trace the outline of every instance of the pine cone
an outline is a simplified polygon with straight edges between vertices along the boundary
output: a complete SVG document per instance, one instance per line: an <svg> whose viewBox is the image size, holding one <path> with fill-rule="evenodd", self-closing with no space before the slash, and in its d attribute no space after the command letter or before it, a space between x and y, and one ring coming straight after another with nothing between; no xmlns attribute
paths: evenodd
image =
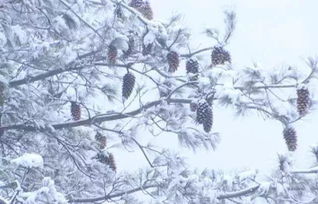
<svg viewBox="0 0 318 204"><path fill-rule="evenodd" d="M142 48L142 52L143 56L145 56L151 54L153 48L153 44L151 43L147 45L145 45L143 44Z"/></svg>
<svg viewBox="0 0 318 204"><path fill-rule="evenodd" d="M224 50L223 47L214 47L212 51L211 58L212 61L212 65L221 65L225 63L226 62L232 63L231 62L231 57L228 51Z"/></svg>
<svg viewBox="0 0 318 204"><path fill-rule="evenodd" d="M186 63L186 67L187 73L190 73L197 74L199 70L199 64L197 60L189 59Z"/></svg>
<svg viewBox="0 0 318 204"><path fill-rule="evenodd" d="M132 74L128 72L123 78L122 90L122 94L123 98L128 99L131 94L135 84L135 76Z"/></svg>
<svg viewBox="0 0 318 204"><path fill-rule="evenodd" d="M310 106L310 96L308 88L302 87L298 89L297 90L297 109L300 116L304 116L307 113Z"/></svg>
<svg viewBox="0 0 318 204"><path fill-rule="evenodd" d="M118 51L116 47L112 45L111 44L108 48L108 52L107 54L109 63L114 64L115 64L118 53Z"/></svg>
<svg viewBox="0 0 318 204"><path fill-rule="evenodd" d="M199 102L197 109L197 113L196 120L199 124L202 124L205 131L206 132L210 132L211 128L212 128L213 120L213 114L211 106L209 105L207 101L201 101L203 102Z"/></svg>
<svg viewBox="0 0 318 204"><path fill-rule="evenodd" d="M102 163L107 165L114 171L116 171L117 167L116 169L116 166L113 154L112 153L108 153L108 155L107 155L103 153L98 153L97 156L97 160Z"/></svg>
<svg viewBox="0 0 318 204"><path fill-rule="evenodd" d="M73 118L73 120L78 121L76 120L80 120L81 116L81 110L80 105L76 102L72 101L71 104L71 114Z"/></svg>
<svg viewBox="0 0 318 204"><path fill-rule="evenodd" d="M169 70L167 71L171 72L175 72L177 69L179 65L179 57L178 53L177 53L174 51L170 51L167 55L167 59L169 66Z"/></svg>
<svg viewBox="0 0 318 204"><path fill-rule="evenodd" d="M132 0L129 4L129 6L134 8L138 8L142 7L144 3L143 0Z"/></svg>
<svg viewBox="0 0 318 204"><path fill-rule="evenodd" d="M114 157L112 153L109 153L108 162L109 167L110 167L115 173L117 169Z"/></svg>
<svg viewBox="0 0 318 204"><path fill-rule="evenodd" d="M139 8L138 9L138 10L143 16L149 20L152 20L153 18L153 12L151 7L148 1L147 1Z"/></svg>
<svg viewBox="0 0 318 204"><path fill-rule="evenodd" d="M130 6L134 8L138 11L146 18L149 20L152 20L153 18L153 12L151 7L148 1L138 0L132 0L129 5Z"/></svg>
<svg viewBox="0 0 318 204"><path fill-rule="evenodd" d="M104 149L106 147L107 143L107 138L99 132L97 132L95 136L95 139L99 144L100 149Z"/></svg>
<svg viewBox="0 0 318 204"><path fill-rule="evenodd" d="M297 137L295 129L291 127L286 127L283 132L283 135L289 151L295 151L297 147Z"/></svg>

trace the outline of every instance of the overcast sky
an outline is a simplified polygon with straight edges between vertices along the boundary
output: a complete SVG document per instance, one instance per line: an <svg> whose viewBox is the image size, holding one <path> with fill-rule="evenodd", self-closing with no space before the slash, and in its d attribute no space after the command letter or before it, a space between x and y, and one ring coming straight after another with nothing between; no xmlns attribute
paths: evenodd
<svg viewBox="0 0 318 204"><path fill-rule="evenodd" d="M305 59L309 56L318 56L318 43L317 39L318 33L318 0L312 0L186 0L151 0L156 19L164 21L174 14L183 14L182 23L192 31L192 42L198 48L214 44L211 39L204 38L203 29L208 28L223 28L224 10L234 10L237 14L237 28L227 49L231 52L234 66L249 66L255 62L264 67L281 67L285 65L300 66L305 66ZM282 125L275 121L264 121L261 117L251 116L247 118L235 117L232 111L214 107L215 117L214 130L221 133L221 142L215 152L208 152L204 151L195 153L183 150L183 154L187 156L192 166L202 168L208 167L226 170L252 168L271 170L277 163L277 154L288 151L282 136ZM318 143L318 128L317 124L318 110L296 124L298 135L298 150L294 155L298 167L306 167L313 158L309 152L311 146ZM167 146L177 144L176 136L167 135L158 139L158 143ZM121 167L130 166L128 161Z"/></svg>

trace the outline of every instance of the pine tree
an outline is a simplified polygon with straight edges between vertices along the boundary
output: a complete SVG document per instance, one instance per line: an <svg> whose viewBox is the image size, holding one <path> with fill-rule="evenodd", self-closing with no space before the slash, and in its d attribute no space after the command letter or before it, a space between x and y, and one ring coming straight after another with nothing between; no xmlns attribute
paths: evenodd
<svg viewBox="0 0 318 204"><path fill-rule="evenodd" d="M318 59L310 58L307 63L308 73L298 69L290 68L286 70L278 67L272 72L265 66L244 67L219 66L211 68L211 63L205 61L206 57L211 58L213 66L231 63L231 55L226 49L235 27L235 12L225 12L225 32L219 32L215 29L209 29L211 42L199 48L191 42L190 32L183 28L175 16L167 22L153 20L153 10L146 1L132 0L128 6L125 1L104 0L100 1L82 1L60 0L56 4L51 1L8 1L0 2L1 19L0 38L1 51L0 60L0 148L1 155L0 176L0 202L37 204L98 203L110 202L125 203L154 203L159 200L168 203L215 203L238 202L247 203L270 200L274 203L291 202L318 203L316 180L317 163L307 169L297 170L288 154L284 155L272 173L261 177L256 173L234 173L230 175L222 171L214 171L213 166L201 172L188 165L182 151L166 144L177 138L181 146L196 151L203 149L215 150L222 135L222 131L213 126L213 108L221 110L220 105L235 111L239 117L246 117L246 113L252 112L283 124L295 124L304 117L315 100L313 86L318 75ZM298 139L294 128L288 125L282 132L289 151L295 151ZM133 156L134 166L128 171L117 169L116 163L123 161L123 167L128 164L126 154ZM296 105L299 114L295 114L295 87L298 87ZM138 73L138 90L136 84L134 73ZM232 124L228 119L226 126L233 129ZM248 144L240 144L240 148L248 148ZM316 146L312 154L317 158ZM179 70L177 74L166 73ZM115 155L107 151L120 152ZM213 47L215 39L218 45Z"/></svg>

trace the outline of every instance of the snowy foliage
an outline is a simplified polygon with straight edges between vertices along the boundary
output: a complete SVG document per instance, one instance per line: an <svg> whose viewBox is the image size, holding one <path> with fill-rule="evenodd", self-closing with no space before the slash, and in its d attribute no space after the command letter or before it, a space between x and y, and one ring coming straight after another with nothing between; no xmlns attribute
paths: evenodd
<svg viewBox="0 0 318 204"><path fill-rule="evenodd" d="M177 16L166 22L160 22L142 10L147 7L131 7L130 1L100 0L87 1L81 0L2 0L0 4L0 111L0 146L1 150L0 177L0 203L54 204L75 203L175 203L257 203L261 200L271 203L318 203L317 167L301 170L293 169L288 156L280 156L276 171L265 179L260 177L256 171L234 174L213 170L198 171L188 167L183 156L169 149L151 144L153 139L163 133L176 137L181 145L194 151L204 148L208 151L216 149L222 135L213 127L212 120L213 108L222 105L233 109L240 117L250 113L260 113L264 118L276 120L282 124L282 131L307 115L297 113L297 88L306 87L312 97L313 86L318 75L318 59L310 58L304 68L285 67L281 69L269 70L257 65L241 68L232 66L231 62L235 57L230 56L230 50L226 52L226 59L216 59L218 63L202 60L203 55L210 56L216 47L220 50L227 46L235 28L235 12L225 12L225 32L214 29L206 29L212 45L193 51L189 44L190 32L179 25ZM149 167L142 168L138 173L128 173L116 166L115 147L121 151L139 151ZM196 108L200 101L205 101L210 114L202 113L200 121L209 117L209 127L204 129L203 125L198 125ZM188 73L183 64L190 59L198 59L198 73ZM311 98L310 103L302 106L302 113L309 113L315 105L315 99ZM169 71L168 53L173 52L175 57L173 73ZM123 78L128 73L134 74L134 83L124 83ZM70 108L76 103L76 118ZM142 5L150 5L142 0L133 0ZM317 148L312 151L318 159ZM121 93L128 89L130 94Z"/></svg>
<svg viewBox="0 0 318 204"><path fill-rule="evenodd" d="M22 155L22 156L15 159L11 160L12 163L28 168L43 168L43 159L41 155L30 153L26 153Z"/></svg>

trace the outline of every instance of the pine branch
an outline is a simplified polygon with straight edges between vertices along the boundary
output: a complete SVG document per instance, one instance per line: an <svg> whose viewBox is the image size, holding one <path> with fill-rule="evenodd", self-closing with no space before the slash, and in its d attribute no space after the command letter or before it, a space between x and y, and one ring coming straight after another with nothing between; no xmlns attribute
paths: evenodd
<svg viewBox="0 0 318 204"><path fill-rule="evenodd" d="M194 56L195 55L199 54L203 52L210 51L214 48L212 47L209 47L201 49L189 54L181 54L180 56L185 58L189 58Z"/></svg>
<svg viewBox="0 0 318 204"><path fill-rule="evenodd" d="M139 114L142 112L163 102L163 100L158 100L151 102L133 111L125 113L119 113L108 115L110 114L103 114L95 116L91 118L74 122L61 123L57 124L53 124L52 127L56 130L60 129L76 127L88 125L91 125L95 123L101 123L107 121L111 121L123 119L131 117ZM40 128L35 126L23 124L15 124L17 125L12 125L0 127L0 131L13 130L38 131L47 129L45 128ZM191 103L191 99L167 99L166 101L169 103L180 103L187 104Z"/></svg>
<svg viewBox="0 0 318 204"><path fill-rule="evenodd" d="M253 193L257 191L260 186L261 185L256 185L239 191L231 192L219 195L219 196L216 198L220 200L225 199L234 198L244 196L246 196Z"/></svg>
<svg viewBox="0 0 318 204"><path fill-rule="evenodd" d="M290 173L295 174L317 174L318 172L318 166L315 166L317 167L313 167L308 169L302 169L294 170L290 171Z"/></svg>
<svg viewBox="0 0 318 204"><path fill-rule="evenodd" d="M98 32L95 28L94 28L81 17L66 3L62 0L59 0L60 4L61 3L73 13L78 19L93 31L103 40L103 38Z"/></svg>
<svg viewBox="0 0 318 204"><path fill-rule="evenodd" d="M159 187L159 185L145 185L140 187L126 191L120 192L121 193L116 193L99 197L94 198L82 199L72 199L68 201L71 203L90 203L100 201L104 201L118 197L120 197L124 195L131 194L136 192L145 190L147 189Z"/></svg>
<svg viewBox="0 0 318 204"><path fill-rule="evenodd" d="M79 56L73 61L69 63L66 67L60 68L42 73L34 76L28 76L22 79L18 80L14 80L9 82L9 86L11 87L15 87L29 83L42 80L46 78L60 74L66 72L77 70L78 70L88 67L86 66L77 66L79 67L74 66L74 62L75 64L76 60L80 60L87 57L91 56L101 51L99 50L95 50L97 51L92 51L85 54Z"/></svg>

